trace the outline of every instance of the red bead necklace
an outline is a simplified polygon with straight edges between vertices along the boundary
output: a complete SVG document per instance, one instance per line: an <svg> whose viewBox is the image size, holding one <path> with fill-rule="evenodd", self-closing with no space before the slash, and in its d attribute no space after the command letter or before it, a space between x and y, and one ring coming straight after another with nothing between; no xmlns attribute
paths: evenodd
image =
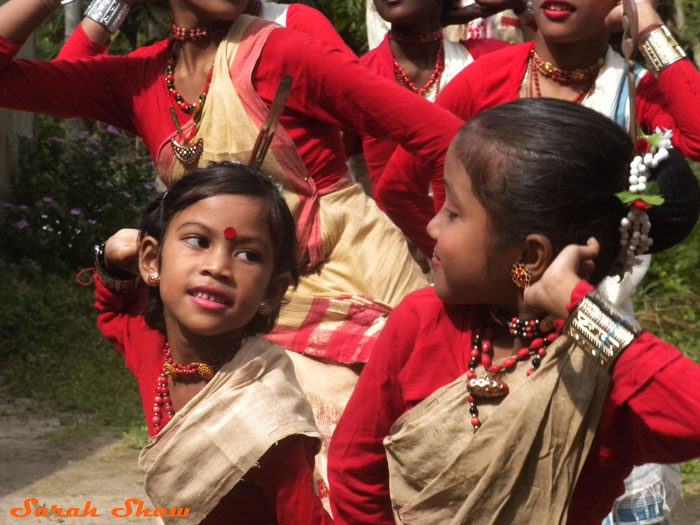
<svg viewBox="0 0 700 525"><path fill-rule="evenodd" d="M174 86L175 67L177 59L175 53L169 55L166 67L165 76L166 85L169 92L179 107L188 114L197 114L201 109L205 102L209 91L213 73L213 65L208 74L203 92L199 96L197 101L193 103L188 103Z"/></svg>
<svg viewBox="0 0 700 525"><path fill-rule="evenodd" d="M399 33L392 30L388 32L388 38L399 42L414 43L428 43L443 40L444 36L443 30L440 29L433 32L424 34L415 34Z"/></svg>
<svg viewBox="0 0 700 525"><path fill-rule="evenodd" d="M481 425L477 403L479 399L483 399L506 396L508 392L508 384L496 377L515 368L518 362L532 358L531 367L526 373L528 377L536 371L541 364L541 360L546 356L546 347L560 335L553 329L547 334L533 339L527 347L523 347L513 356L506 359L500 364L493 364L493 351L491 341L494 333L493 326L489 325L476 330L472 337L472 346L467 375L468 400L470 405L469 410L472 426L475 432ZM483 376L478 376L475 369L480 365L484 366L485 372Z"/></svg>
<svg viewBox="0 0 700 525"><path fill-rule="evenodd" d="M531 62L531 72L533 79L536 94L537 98L542 98L541 88L540 87L538 75L539 71L533 59ZM596 77L594 76L589 82L586 86L578 95L573 101L573 103L578 104L582 102L593 87L595 83Z"/></svg>
<svg viewBox="0 0 700 525"><path fill-rule="evenodd" d="M168 376L174 381L192 382L201 379L207 382L212 379L217 370L231 359L238 349L242 347L246 341L245 337L239 344L232 347L232 351L223 356L211 365L205 363L195 362L187 364L177 364L173 362L169 343L166 343L163 349L163 363L161 372L157 378L156 396L154 402L152 422L157 432L171 420L175 413L170 396L168 386Z"/></svg>
<svg viewBox="0 0 700 525"><path fill-rule="evenodd" d="M206 27L185 28L177 25L171 17L171 23L170 28L173 38L180 41L195 41L209 39L217 39L222 37L228 30L230 26L230 23L218 22Z"/></svg>
<svg viewBox="0 0 700 525"><path fill-rule="evenodd" d="M394 58L394 71L396 80L400 85L409 89L422 97L433 85L437 85L437 91L439 94L439 82L444 71L445 65L445 59L444 40L441 39L435 66L431 75L427 83L421 88L417 88L408 76L396 58Z"/></svg>

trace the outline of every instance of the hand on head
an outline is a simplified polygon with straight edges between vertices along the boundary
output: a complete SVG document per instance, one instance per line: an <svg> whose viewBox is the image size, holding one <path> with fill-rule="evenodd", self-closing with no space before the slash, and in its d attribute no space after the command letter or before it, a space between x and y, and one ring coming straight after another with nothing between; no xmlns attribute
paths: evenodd
<svg viewBox="0 0 700 525"><path fill-rule="evenodd" d="M656 10L657 0L635 0L638 14L638 25L640 31L652 24L662 22ZM605 21L607 28L614 33L623 31L623 4L620 2L611 10Z"/></svg>
<svg viewBox="0 0 700 525"><path fill-rule="evenodd" d="M476 2L464 7L457 5L449 10L448 14L443 20L443 25L460 24L465 24L477 18L484 18L495 14L506 9L510 9L519 10L524 9L526 2L523 0L476 0Z"/></svg>
<svg viewBox="0 0 700 525"><path fill-rule="evenodd" d="M524 290L524 306L528 311L537 312L544 311L565 318L568 314L566 308L570 301L572 291L581 279L587 280L595 270L595 261L600 251L600 246L597 240L591 236L588 240L586 245L568 245L559 253L544 273L541 278Z"/></svg>
<svg viewBox="0 0 700 525"><path fill-rule="evenodd" d="M140 242L139 240L140 232L138 229L125 228L120 230L114 234L106 241L105 246L104 255L105 269L109 271L120 271L136 275L139 273L138 266L138 254Z"/></svg>

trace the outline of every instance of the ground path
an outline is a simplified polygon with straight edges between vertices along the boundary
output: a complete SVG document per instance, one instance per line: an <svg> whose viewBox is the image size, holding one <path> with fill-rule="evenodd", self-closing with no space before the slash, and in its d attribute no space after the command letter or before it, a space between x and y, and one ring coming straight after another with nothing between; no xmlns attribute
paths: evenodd
<svg viewBox="0 0 700 525"><path fill-rule="evenodd" d="M41 404L30 400L5 398L0 404L0 525L55 523L75 524L136 524L149 525L157 522L154 518L135 517L135 509L129 518L112 517L111 509L125 509L125 499L137 499L149 503L143 488L142 477L137 466L138 450L127 447L123 439L114 436L113 432L105 431L87 441L71 439L71 433L79 428L75 422L71 425L70 418L41 413ZM90 508L96 508L101 517L62 518L15 518L10 513L11 509L18 508L24 513L25 500L35 498L40 505L49 508L53 505L67 509L73 507L84 510L87 500L91 502ZM675 510L672 525L700 525L700 485L685 487L685 497Z"/></svg>

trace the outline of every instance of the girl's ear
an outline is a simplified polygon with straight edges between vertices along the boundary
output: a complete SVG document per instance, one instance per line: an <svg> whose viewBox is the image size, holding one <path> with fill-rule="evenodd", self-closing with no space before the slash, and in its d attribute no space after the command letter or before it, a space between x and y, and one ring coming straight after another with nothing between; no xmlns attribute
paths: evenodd
<svg viewBox="0 0 700 525"><path fill-rule="evenodd" d="M139 258L138 262L139 268L139 272L143 281L147 283L149 275L160 270L159 249L159 243L153 236L147 236L140 242L139 253Z"/></svg>
<svg viewBox="0 0 700 525"><path fill-rule="evenodd" d="M283 272L283 273L273 276L266 290L263 298L269 305L273 309L277 309L281 303L284 296L292 281L291 272Z"/></svg>
<svg viewBox="0 0 700 525"><path fill-rule="evenodd" d="M545 236L541 234L529 234L526 238L523 244L523 251L521 255L521 261L532 276L532 281L534 282L540 279L553 260L553 248L549 239Z"/></svg>

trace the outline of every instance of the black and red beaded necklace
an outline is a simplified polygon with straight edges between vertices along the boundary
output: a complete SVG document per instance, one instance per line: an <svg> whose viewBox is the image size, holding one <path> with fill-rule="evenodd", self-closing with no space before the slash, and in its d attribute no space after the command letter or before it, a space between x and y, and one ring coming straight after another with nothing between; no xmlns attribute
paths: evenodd
<svg viewBox="0 0 700 525"><path fill-rule="evenodd" d="M522 339L530 339L529 344L520 349L516 354L504 360L499 364L493 364L493 355L492 340L494 336L494 323L502 324L497 314L490 311L473 335L467 374L467 383L470 421L474 431L482 427L477 404L479 400L506 396L509 390L506 382L501 379L502 374L512 372L520 361L531 359L531 366L525 374L529 377L541 366L541 361L546 355L546 349L559 335L556 331L550 315L538 320L524 320L514 317L506 322L511 334ZM484 369L483 375L478 375L476 369L480 364Z"/></svg>

